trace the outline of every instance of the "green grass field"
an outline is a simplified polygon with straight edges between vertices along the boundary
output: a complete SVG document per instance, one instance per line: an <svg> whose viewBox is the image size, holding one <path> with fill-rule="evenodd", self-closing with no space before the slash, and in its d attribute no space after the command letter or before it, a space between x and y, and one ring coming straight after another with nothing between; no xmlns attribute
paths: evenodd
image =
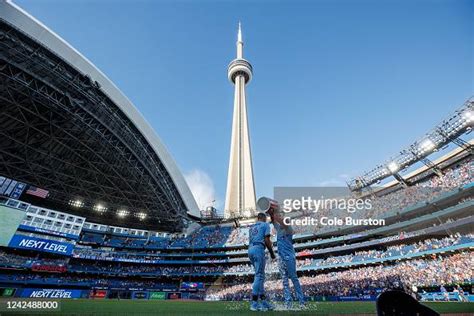
<svg viewBox="0 0 474 316"><path fill-rule="evenodd" d="M207 315L254 315L258 314L267 315L328 315L375 314L375 304L371 302L332 302L309 303L309 309L305 311L284 311L262 312L252 312L248 310L249 306L247 302L209 302L187 301L119 300L63 300L61 306L61 312L47 313L50 315ZM465 315L474 314L474 303L440 302L435 303L427 303L430 307L443 314L460 313ZM6 315L9 313L0 313Z"/></svg>

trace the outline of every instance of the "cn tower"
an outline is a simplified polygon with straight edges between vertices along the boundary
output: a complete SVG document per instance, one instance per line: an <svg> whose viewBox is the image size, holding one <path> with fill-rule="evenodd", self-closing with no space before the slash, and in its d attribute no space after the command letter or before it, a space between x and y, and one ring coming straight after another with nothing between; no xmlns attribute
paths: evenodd
<svg viewBox="0 0 474 316"><path fill-rule="evenodd" d="M237 41L237 57L228 65L228 79L235 85L233 120L231 142L226 198L224 212L226 217L240 216L245 215L252 215L256 209L256 200L252 161L247 114L245 87L251 81L253 73L251 64L243 58L243 42L240 21L239 23Z"/></svg>

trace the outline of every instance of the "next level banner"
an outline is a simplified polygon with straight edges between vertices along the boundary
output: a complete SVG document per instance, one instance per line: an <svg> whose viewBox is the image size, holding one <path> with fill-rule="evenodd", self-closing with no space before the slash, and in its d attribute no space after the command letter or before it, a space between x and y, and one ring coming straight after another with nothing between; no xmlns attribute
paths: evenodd
<svg viewBox="0 0 474 316"><path fill-rule="evenodd" d="M51 240L34 237L25 236L21 235L14 235L9 243L9 247L26 249L59 254L70 256L74 247L73 244Z"/></svg>
<svg viewBox="0 0 474 316"><path fill-rule="evenodd" d="M60 299L77 298L81 298L83 291L75 289L52 289L30 288L19 289L18 297L29 298L41 298Z"/></svg>

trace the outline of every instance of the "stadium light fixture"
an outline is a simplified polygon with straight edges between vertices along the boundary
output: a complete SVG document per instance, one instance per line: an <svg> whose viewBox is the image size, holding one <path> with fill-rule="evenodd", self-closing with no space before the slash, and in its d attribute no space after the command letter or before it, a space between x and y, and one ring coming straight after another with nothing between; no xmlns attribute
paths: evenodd
<svg viewBox="0 0 474 316"><path fill-rule="evenodd" d="M424 140L420 143L420 146L419 150L420 150L422 154L428 152L430 152L436 148L436 146L432 140L428 138Z"/></svg>
<svg viewBox="0 0 474 316"><path fill-rule="evenodd" d="M137 218L138 217L140 220L144 220L147 216L147 214L143 212L140 212L135 214Z"/></svg>
<svg viewBox="0 0 474 316"><path fill-rule="evenodd" d="M107 211L107 207L106 207L103 205L99 203L100 204L96 204L94 207L94 210L98 212L103 213Z"/></svg>
<svg viewBox="0 0 474 316"><path fill-rule="evenodd" d="M120 210L117 211L117 216L123 218L129 215L129 211L128 211L124 209Z"/></svg>
<svg viewBox="0 0 474 316"><path fill-rule="evenodd" d="M471 110L467 110L469 111L464 112L462 117L465 121L467 125L471 125L474 121L474 112Z"/></svg>
<svg viewBox="0 0 474 316"><path fill-rule="evenodd" d="M78 200L71 200L69 201L69 205L74 206L72 207L77 207L79 208L84 206L84 202L80 200L76 199Z"/></svg>
<svg viewBox="0 0 474 316"><path fill-rule="evenodd" d="M398 171L399 169L399 165L394 161L390 162L387 166L387 167L391 173L394 173Z"/></svg>

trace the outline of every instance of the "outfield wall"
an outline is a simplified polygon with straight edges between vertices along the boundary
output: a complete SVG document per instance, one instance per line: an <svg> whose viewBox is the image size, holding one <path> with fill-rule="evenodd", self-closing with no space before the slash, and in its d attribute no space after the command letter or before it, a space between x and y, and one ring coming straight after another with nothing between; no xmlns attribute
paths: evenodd
<svg viewBox="0 0 474 316"><path fill-rule="evenodd" d="M171 291L147 290L111 290L95 289L91 290L73 289L27 288L0 288L0 297L35 298L62 299L76 299L80 298L101 299L115 299L154 300L173 300L182 299L203 300L203 292ZM357 296L314 296L306 297L307 301L322 302L371 301L376 300L382 289L378 289L376 294L368 294ZM421 301L465 301L474 302L474 295L468 294L461 295L456 292L448 292L447 296L441 292L421 293Z"/></svg>

